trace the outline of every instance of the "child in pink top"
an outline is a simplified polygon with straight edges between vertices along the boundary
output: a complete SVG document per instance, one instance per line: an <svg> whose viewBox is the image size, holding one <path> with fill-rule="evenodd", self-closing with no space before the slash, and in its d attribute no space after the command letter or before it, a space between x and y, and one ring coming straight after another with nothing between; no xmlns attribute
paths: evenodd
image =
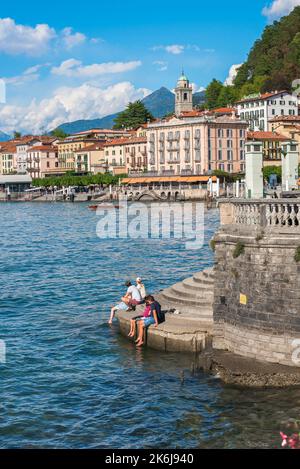
<svg viewBox="0 0 300 469"><path fill-rule="evenodd" d="M144 308L143 315L141 316L137 316L131 319L130 322L131 326L130 331L128 335L130 337L135 337L136 329L136 322L141 320L142 319L149 317L151 313L151 305L146 305L145 310Z"/></svg>

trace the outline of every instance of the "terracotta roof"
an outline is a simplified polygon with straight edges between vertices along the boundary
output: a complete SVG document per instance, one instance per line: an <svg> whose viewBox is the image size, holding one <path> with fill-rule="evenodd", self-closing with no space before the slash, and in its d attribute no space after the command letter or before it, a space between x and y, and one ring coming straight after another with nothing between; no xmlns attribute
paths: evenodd
<svg viewBox="0 0 300 469"><path fill-rule="evenodd" d="M268 99L274 96L277 96L288 92L285 90L281 90L283 91L277 91L265 93L258 96L254 98L245 98L241 100L237 101L237 103L252 102L250 101L264 100Z"/></svg>
<svg viewBox="0 0 300 469"><path fill-rule="evenodd" d="M269 122L300 122L300 116L277 116L272 119L269 120Z"/></svg>
<svg viewBox="0 0 300 469"><path fill-rule="evenodd" d="M104 147L112 146L125 145L136 144L140 143L141 144L146 144L147 142L147 138L145 137L134 137L130 138L123 138L111 140L103 144Z"/></svg>
<svg viewBox="0 0 300 469"><path fill-rule="evenodd" d="M20 145L29 143L34 140L41 141L39 142L46 143L51 143L55 141L56 139L56 138L48 136L37 136L27 135L29 136L24 136L18 139L15 139L11 141L16 143L16 145Z"/></svg>
<svg viewBox="0 0 300 469"><path fill-rule="evenodd" d="M16 153L16 145L10 142L1 142L0 145L0 153Z"/></svg>
<svg viewBox="0 0 300 469"><path fill-rule="evenodd" d="M82 137L77 139L75 138L71 139L71 138L67 140L67 139L57 142L57 145L63 145L75 143L86 142L96 143L97 142L103 142L106 140L100 140L96 138L90 138L90 139Z"/></svg>
<svg viewBox="0 0 300 469"><path fill-rule="evenodd" d="M203 113L203 111L195 110L191 110L193 111L185 111L181 113L179 117L198 117L202 115Z"/></svg>
<svg viewBox="0 0 300 469"><path fill-rule="evenodd" d="M27 152L33 152L37 151L46 152L54 152L58 150L57 146L47 145L36 145L38 146L33 146L28 149L27 148Z"/></svg>
<svg viewBox="0 0 300 469"><path fill-rule="evenodd" d="M101 142L91 145L87 146L86 147L75 151L74 153L79 153L87 151L94 151L101 150L103 149L105 144Z"/></svg>
<svg viewBox="0 0 300 469"><path fill-rule="evenodd" d="M236 110L234 108L228 107L220 107L222 108L217 108L210 111L212 113L228 114L232 114L234 112L235 114Z"/></svg>
<svg viewBox="0 0 300 469"><path fill-rule="evenodd" d="M276 132L268 132L259 131L255 132L248 132L247 135L247 140L252 140L263 141L265 140L270 141L268 140L277 141L285 141L290 140L289 138L283 135Z"/></svg>
<svg viewBox="0 0 300 469"><path fill-rule="evenodd" d="M114 134L118 133L125 134L128 132L125 130L109 129L95 128L97 129L92 129L85 131L78 132L73 134L74 136L79 135L91 133L101 133Z"/></svg>

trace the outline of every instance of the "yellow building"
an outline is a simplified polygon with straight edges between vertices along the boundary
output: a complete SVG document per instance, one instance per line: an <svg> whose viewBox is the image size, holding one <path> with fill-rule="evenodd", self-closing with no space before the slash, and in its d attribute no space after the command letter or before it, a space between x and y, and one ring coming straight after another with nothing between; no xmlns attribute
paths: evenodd
<svg viewBox="0 0 300 469"><path fill-rule="evenodd" d="M295 140L300 145L300 116L280 116L273 119L269 121L270 128L273 132L277 132L283 135L289 139ZM300 152L299 154L299 164L300 162Z"/></svg>
<svg viewBox="0 0 300 469"><path fill-rule="evenodd" d="M144 172L147 168L147 137L140 137L132 136L134 137L123 139L116 139L104 144L104 153L105 161L110 171L117 173L117 168L121 168L118 173L125 172Z"/></svg>
<svg viewBox="0 0 300 469"><path fill-rule="evenodd" d="M0 174L5 175L12 174L16 172L17 171L16 158L16 145L13 144L9 142L6 142L1 144L0 149Z"/></svg>
<svg viewBox="0 0 300 469"><path fill-rule="evenodd" d="M75 171L79 173L94 173L92 174L104 173L106 170L103 143L99 142L92 145L86 146L85 148L78 150L74 152L75 158Z"/></svg>
<svg viewBox="0 0 300 469"><path fill-rule="evenodd" d="M77 139L67 138L62 141L57 143L58 151L58 155L59 169L65 171L65 172L69 171L73 171L76 169L75 164L76 157L75 153L79 151L84 149L92 144L97 143L101 143L96 139Z"/></svg>
<svg viewBox="0 0 300 469"><path fill-rule="evenodd" d="M259 131L255 132L247 132L247 141L257 141L262 142L263 146L263 156L264 166L281 166L282 151L282 143L288 140L287 136L277 132L268 132Z"/></svg>

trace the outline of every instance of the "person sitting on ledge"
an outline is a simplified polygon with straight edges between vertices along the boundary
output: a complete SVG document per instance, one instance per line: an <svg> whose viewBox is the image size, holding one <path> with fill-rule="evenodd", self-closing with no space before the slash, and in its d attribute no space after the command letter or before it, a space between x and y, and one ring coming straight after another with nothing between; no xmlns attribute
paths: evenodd
<svg viewBox="0 0 300 469"><path fill-rule="evenodd" d="M155 300L153 296L149 295L145 297L145 299L146 305L150 305L150 316L148 317L142 318L138 323L138 337L136 341L136 345L139 347L143 345L144 343L144 333L147 328L152 325L153 325L158 328L159 322L159 318L160 318L162 314L161 309L161 305Z"/></svg>
<svg viewBox="0 0 300 469"><path fill-rule="evenodd" d="M130 337L135 337L137 322L140 321L145 318L149 317L151 312L151 306L146 304L146 306L145 308L142 316L137 316L131 319L130 322L131 328L130 326L130 331L128 335Z"/></svg>
<svg viewBox="0 0 300 469"><path fill-rule="evenodd" d="M128 305L129 309L130 308L134 307L143 302L143 298L142 297L139 289L134 284L133 286L129 280L125 284L126 288L127 286L127 291L126 295L122 298L122 302L123 302Z"/></svg>
<svg viewBox="0 0 300 469"><path fill-rule="evenodd" d="M139 291L137 287L132 285L130 281L126 281L125 286L127 287L127 291L125 295L122 297L121 301L122 302L111 308L111 312L109 321L107 323L112 324L116 311L119 310L127 311L133 308L137 305L143 303L143 300Z"/></svg>
<svg viewBox="0 0 300 469"><path fill-rule="evenodd" d="M137 277L136 280L136 285L138 289L140 292L142 299L144 300L147 295L146 289L144 284L143 283L142 279L139 277Z"/></svg>

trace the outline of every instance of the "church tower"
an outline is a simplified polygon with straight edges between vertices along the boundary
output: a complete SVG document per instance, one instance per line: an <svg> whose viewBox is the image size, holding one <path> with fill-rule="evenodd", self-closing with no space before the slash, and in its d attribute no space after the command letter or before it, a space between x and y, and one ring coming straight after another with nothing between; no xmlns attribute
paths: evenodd
<svg viewBox="0 0 300 469"><path fill-rule="evenodd" d="M193 109L192 95L193 93L192 89L192 85L190 85L189 81L185 75L183 70L182 74L179 78L175 90L175 113L177 117L183 112L192 111Z"/></svg>

